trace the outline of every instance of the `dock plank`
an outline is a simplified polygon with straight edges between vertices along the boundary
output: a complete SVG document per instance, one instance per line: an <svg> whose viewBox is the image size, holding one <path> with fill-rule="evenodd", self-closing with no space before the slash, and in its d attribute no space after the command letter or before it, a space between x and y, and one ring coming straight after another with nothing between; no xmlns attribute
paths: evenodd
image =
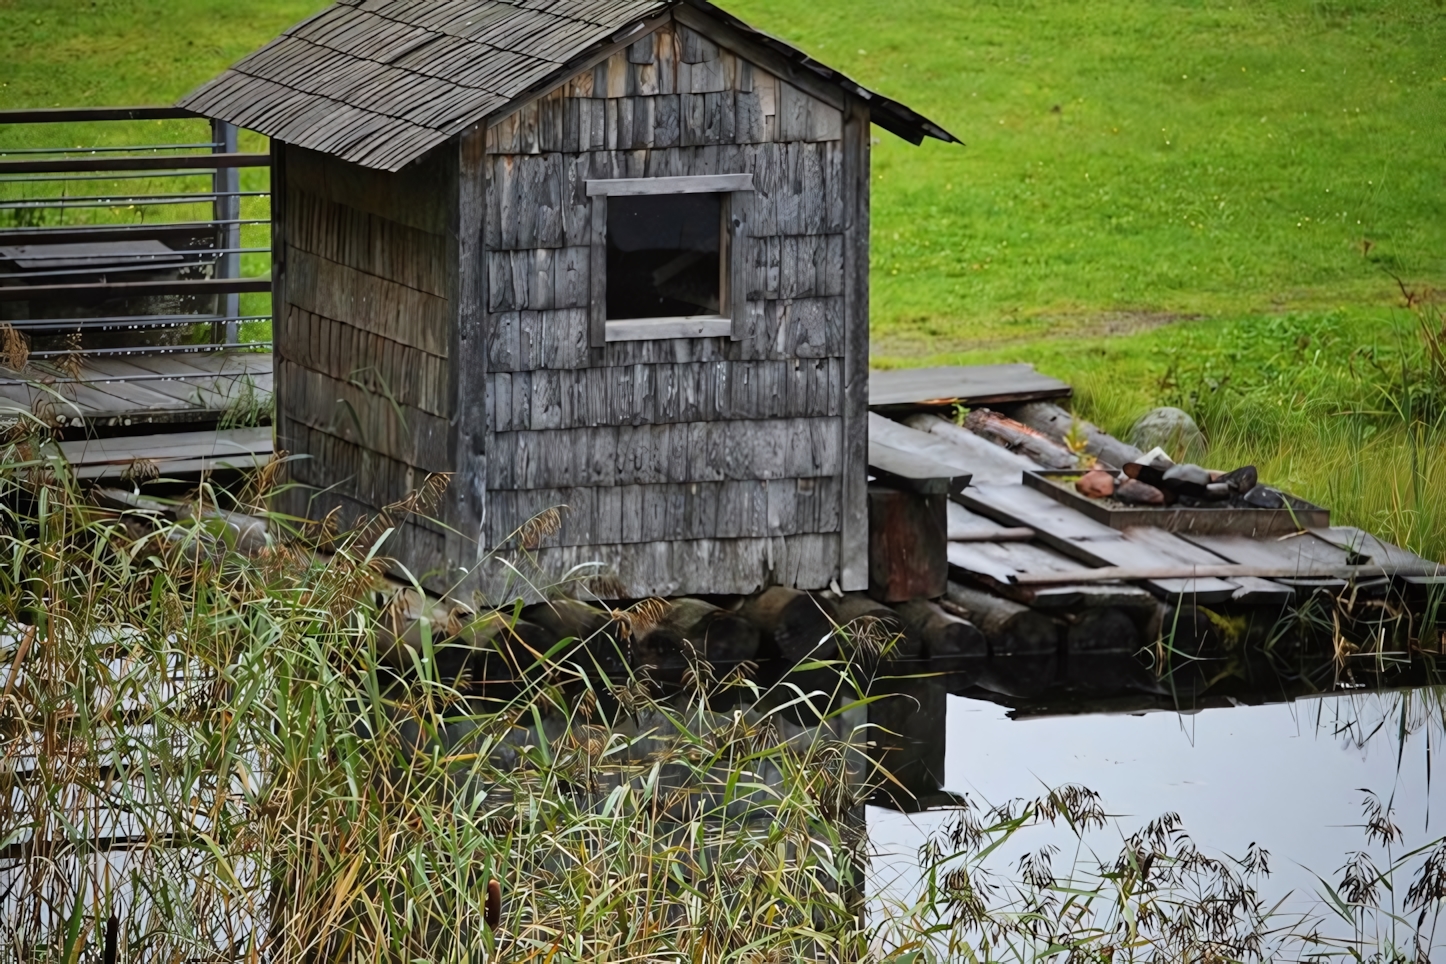
<svg viewBox="0 0 1446 964"><path fill-rule="evenodd" d="M909 369L879 370L870 372L869 389L869 407L962 404L969 405L998 404L1070 397L1072 389L1066 382L1038 373L1032 364L1010 364Z"/></svg>
<svg viewBox="0 0 1446 964"><path fill-rule="evenodd" d="M39 406L65 417L66 422L121 422L127 424L211 419L232 405L248 382L263 407L273 392L272 357L269 353L239 352L205 353L150 353L85 357L77 382L50 360L32 362L23 376L0 374L0 413L34 412ZM174 380L156 376L175 376Z"/></svg>
<svg viewBox="0 0 1446 964"><path fill-rule="evenodd" d="M1092 567L1113 566L1142 566L1164 557L1167 562L1190 561L1192 547L1163 530L1156 530L1167 538L1152 546L1129 541L1124 534L1056 502L1041 492L1019 485L980 485L966 490L961 500L966 507L1005 524L1033 528L1045 544ZM1204 603L1219 602L1235 598L1242 585L1234 581L1208 577L1148 580L1144 583L1151 591L1168 599L1185 599ZM1184 548L1170 545L1171 538ZM1185 559L1171 558L1177 554L1183 555Z"/></svg>
<svg viewBox="0 0 1446 964"><path fill-rule="evenodd" d="M207 471L219 468L253 469L265 465L274 451L271 427L262 427L77 440L58 443L59 453L69 462L76 477L89 480L122 477L139 459L152 462L162 475Z"/></svg>

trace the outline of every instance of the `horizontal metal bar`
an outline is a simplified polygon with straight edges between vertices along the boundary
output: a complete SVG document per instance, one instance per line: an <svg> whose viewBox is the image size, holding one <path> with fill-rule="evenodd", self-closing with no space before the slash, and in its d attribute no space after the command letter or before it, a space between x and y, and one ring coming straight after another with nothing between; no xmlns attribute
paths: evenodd
<svg viewBox="0 0 1446 964"><path fill-rule="evenodd" d="M200 115L188 110L171 106L132 106L128 107L79 107L36 109L21 109L0 111L0 124L54 123L121 120L205 119Z"/></svg>
<svg viewBox="0 0 1446 964"><path fill-rule="evenodd" d="M0 301L20 301L53 300L89 296L101 298L130 297L169 294L189 294L204 295L234 293L269 293L271 289L271 277L262 278L173 280L165 281L83 283L67 285L0 286Z"/></svg>
<svg viewBox="0 0 1446 964"><path fill-rule="evenodd" d="M148 264L99 265L18 272L0 273L0 283L17 280L27 282L42 278L90 277L122 273L153 272L171 268L177 269L200 266L214 266L218 259L197 258L193 257L172 262L163 262Z"/></svg>
<svg viewBox="0 0 1446 964"><path fill-rule="evenodd" d="M138 237L149 238L153 236L214 233L219 228L232 225L269 224L270 219L227 219L203 221L160 222L124 225L80 225L0 230L0 244L38 244L112 240L128 240Z"/></svg>
<svg viewBox="0 0 1446 964"><path fill-rule="evenodd" d="M14 210L133 206L202 203L211 202L222 197L261 197L271 195L268 191L252 192L211 192L188 194L115 196L89 196L57 201L28 201L0 203L0 209Z"/></svg>
<svg viewBox="0 0 1446 964"><path fill-rule="evenodd" d="M68 154L106 153L133 152L151 150L212 150L221 145L217 142L200 142L196 143L153 145L119 146L103 146L64 148L36 148L0 150L0 157L19 155Z"/></svg>
<svg viewBox="0 0 1446 964"><path fill-rule="evenodd" d="M131 157L0 160L0 173L55 173L109 171L138 171L161 170L177 167L207 170L250 167L269 167L271 162L270 153L246 153L239 152L180 155L156 155Z"/></svg>
<svg viewBox="0 0 1446 964"><path fill-rule="evenodd" d="M70 182L136 180L182 177L209 178L215 176L212 172L189 169L178 169L136 173L98 174L60 174L52 175L18 174L0 175L0 184L37 184Z"/></svg>
<svg viewBox="0 0 1446 964"><path fill-rule="evenodd" d="M72 255L65 254L49 255L39 253L8 260L39 260L72 261L76 260L99 261L145 260L168 259L178 256L201 254L211 254L254 253L269 252L271 248L248 247L250 248L200 248L176 249L166 252L127 253ZM25 277L34 275L22 273L10 274L0 273L0 277Z"/></svg>
<svg viewBox="0 0 1446 964"><path fill-rule="evenodd" d="M174 327L195 324L211 324L226 322L270 321L272 315L263 315L230 317L216 314L200 315L177 314L173 315L114 316L92 318L30 319L3 321L0 325L7 324L21 331L64 331L83 330L92 328L101 329L136 330L147 328Z"/></svg>
<svg viewBox="0 0 1446 964"><path fill-rule="evenodd" d="M59 378L42 380L38 379L0 379L0 386L19 386L38 383L46 385L75 384L88 384L190 380L199 379L234 378L270 374L243 370L232 372L202 372L179 374L151 374L128 376L103 376L92 378Z"/></svg>
<svg viewBox="0 0 1446 964"><path fill-rule="evenodd" d="M55 350L33 351L28 354L29 358L43 358L71 356L92 357L135 355L139 354L154 355L166 355L216 351L243 348L270 347L274 344L270 341L258 342L208 343L207 344L172 346L137 346L99 349Z"/></svg>

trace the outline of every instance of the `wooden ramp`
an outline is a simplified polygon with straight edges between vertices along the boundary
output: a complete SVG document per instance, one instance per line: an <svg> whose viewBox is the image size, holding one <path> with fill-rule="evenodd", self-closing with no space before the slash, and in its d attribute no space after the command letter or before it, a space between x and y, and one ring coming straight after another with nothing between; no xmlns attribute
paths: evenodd
<svg viewBox="0 0 1446 964"><path fill-rule="evenodd" d="M274 450L272 427L259 427L78 440L58 443L59 452L71 466L74 476L81 480L167 478L225 469L253 470L267 464Z"/></svg>
<svg viewBox="0 0 1446 964"><path fill-rule="evenodd" d="M177 351L92 354L81 357L78 369L65 369L60 359L31 360L19 374L0 369L0 419L9 414L32 413L64 425L80 425L100 429L151 423L216 422L226 415L269 410L273 388L272 355L268 352L221 350L201 352Z"/></svg>
<svg viewBox="0 0 1446 964"><path fill-rule="evenodd" d="M966 405L1002 404L1070 397L1071 387L1066 383L1035 371L1033 364L1009 364L911 369L879 370L870 372L869 407L896 407L943 406L958 403Z"/></svg>

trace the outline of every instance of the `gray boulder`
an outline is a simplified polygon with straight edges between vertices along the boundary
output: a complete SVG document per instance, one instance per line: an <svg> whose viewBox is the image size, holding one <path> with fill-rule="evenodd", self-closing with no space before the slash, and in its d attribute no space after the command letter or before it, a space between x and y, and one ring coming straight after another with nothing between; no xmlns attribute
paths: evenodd
<svg viewBox="0 0 1446 964"><path fill-rule="evenodd" d="M1180 458L1190 454L1202 456L1206 449L1206 439L1193 418L1183 410L1172 407L1161 407L1149 411L1136 422L1130 432L1129 443L1143 449L1150 449L1158 446Z"/></svg>

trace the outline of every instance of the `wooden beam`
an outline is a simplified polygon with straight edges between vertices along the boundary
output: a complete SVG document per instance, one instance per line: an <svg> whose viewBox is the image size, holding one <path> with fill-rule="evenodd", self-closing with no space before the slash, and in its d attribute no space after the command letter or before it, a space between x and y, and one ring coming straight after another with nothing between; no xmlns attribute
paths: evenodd
<svg viewBox="0 0 1446 964"><path fill-rule="evenodd" d="M683 194L688 193L723 193L754 190L752 173L739 174L702 175L641 178L591 179L586 181L586 192L589 197L602 196L629 196Z"/></svg>
<svg viewBox="0 0 1446 964"><path fill-rule="evenodd" d="M719 336L728 337L732 330L732 318L717 316L698 316L694 317L670 317L629 320L610 320L606 322L605 337L607 342Z"/></svg>
<svg viewBox="0 0 1446 964"><path fill-rule="evenodd" d="M0 285L0 301L35 301L93 297L100 299L172 294L204 296L231 293L268 293L272 290L270 277L259 278L175 280L139 282L63 284L57 285Z"/></svg>
<svg viewBox="0 0 1446 964"><path fill-rule="evenodd" d="M1366 578L1399 576L1446 575L1446 564L1429 567L1399 567L1372 565L1328 567L1279 567L1224 564L1220 565L1138 567L1130 566L1111 566L1068 572L1020 573L1012 579L1018 585L1050 585L1118 581L1127 582L1172 579L1214 578L1218 579L1251 578L1273 579Z"/></svg>

